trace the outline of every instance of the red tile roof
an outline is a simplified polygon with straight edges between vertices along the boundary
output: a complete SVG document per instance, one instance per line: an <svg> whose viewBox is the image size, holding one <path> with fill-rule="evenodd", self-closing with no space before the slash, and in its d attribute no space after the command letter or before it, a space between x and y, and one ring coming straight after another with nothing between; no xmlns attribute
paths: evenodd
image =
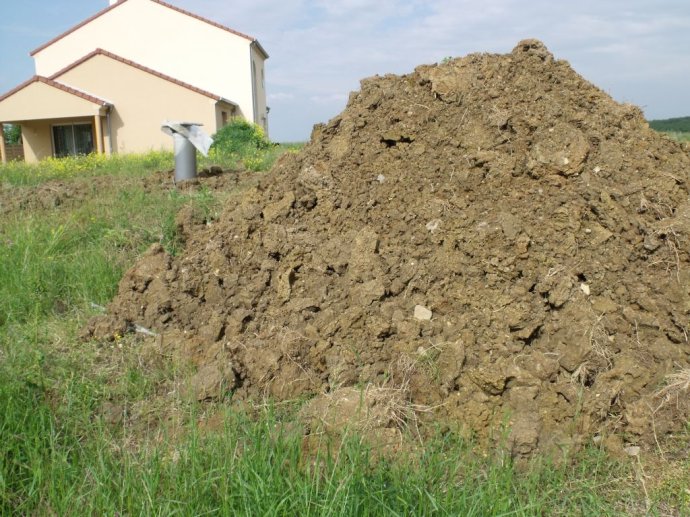
<svg viewBox="0 0 690 517"><path fill-rule="evenodd" d="M165 2L161 0L149 0L173 10L201 21L228 32L246 39L254 43L267 59L268 55L256 38L249 36L218 23L177 7ZM119 0L119 1L102 10L54 38L31 52L29 56L33 56L44 49L101 16L127 2L127 0Z"/></svg>
<svg viewBox="0 0 690 517"><path fill-rule="evenodd" d="M217 101L223 101L235 104L225 99L221 96L206 91L162 73L107 51L99 48L76 61L51 76L50 79L54 80L92 58L98 55L102 55L109 58L140 70L152 75L210 98Z"/></svg>
<svg viewBox="0 0 690 517"><path fill-rule="evenodd" d="M11 96L35 82L40 82L81 98L98 105L103 106L109 105L110 103L106 101L58 82L52 79L41 76L33 76L32 78L14 88L0 97L0 102Z"/></svg>

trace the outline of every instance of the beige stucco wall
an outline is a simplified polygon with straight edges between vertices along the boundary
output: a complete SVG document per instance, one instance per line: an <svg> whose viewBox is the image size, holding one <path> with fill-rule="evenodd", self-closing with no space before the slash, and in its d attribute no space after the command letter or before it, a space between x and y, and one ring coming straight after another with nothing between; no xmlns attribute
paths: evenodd
<svg viewBox="0 0 690 517"><path fill-rule="evenodd" d="M52 144L50 132L50 124L45 121L22 122L21 126L25 158L25 162L34 162L47 157L52 156Z"/></svg>
<svg viewBox="0 0 690 517"><path fill-rule="evenodd" d="M49 76L76 61L90 51L101 48L230 100L238 104L242 115L249 120L254 120L254 107L252 90L250 52L250 41L204 22L147 0L128 0L34 55L37 75ZM257 58L263 63L263 57L257 52Z"/></svg>
<svg viewBox="0 0 690 517"><path fill-rule="evenodd" d="M63 117L67 114L74 116L92 116L98 114L100 106L77 96L41 82L36 81L2 101L0 105L0 121L6 122Z"/></svg>
<svg viewBox="0 0 690 517"><path fill-rule="evenodd" d="M55 79L87 91L95 91L114 104L110 116L110 126L112 130L112 144L114 152L125 153L164 149L172 149L173 139L160 130L161 123L165 120L188 121L202 123L205 131L211 136L217 129L217 101L213 99L103 55L97 55ZM104 122L104 133L106 137L106 147L109 147L108 136L108 124Z"/></svg>

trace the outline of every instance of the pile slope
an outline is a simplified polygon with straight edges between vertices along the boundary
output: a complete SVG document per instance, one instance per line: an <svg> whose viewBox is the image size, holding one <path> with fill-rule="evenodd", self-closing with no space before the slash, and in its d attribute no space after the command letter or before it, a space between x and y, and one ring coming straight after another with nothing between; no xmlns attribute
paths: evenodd
<svg viewBox="0 0 690 517"><path fill-rule="evenodd" d="M637 107L619 104L554 57L540 41L526 39L507 55L474 54L438 65L420 66L410 75L365 79L341 115L315 128L310 142L301 153L285 155L269 174L211 225L180 224L188 243L182 256L172 257L155 246L126 274L107 315L91 322L88 333L102 339L138 324L159 332L155 345L192 360L199 368L192 386L199 400L229 395L236 399L271 397L278 400L350 390L354 386L395 390L397 407L428 408L418 418L435 420L486 439L507 423L509 445L515 455L526 455L539 448L566 447L597 434L624 436L627 442L647 443L687 423L687 398L679 395L682 385L664 387L668 374L690 369L688 334L690 307L688 174L690 159L681 146L652 132ZM378 427L394 427L415 415L404 411L376 417Z"/></svg>

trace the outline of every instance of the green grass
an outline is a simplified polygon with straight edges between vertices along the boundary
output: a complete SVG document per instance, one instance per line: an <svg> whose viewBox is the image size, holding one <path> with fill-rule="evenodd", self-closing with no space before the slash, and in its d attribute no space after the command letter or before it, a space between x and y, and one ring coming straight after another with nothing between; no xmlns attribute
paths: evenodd
<svg viewBox="0 0 690 517"><path fill-rule="evenodd" d="M214 200L207 191L184 194L174 191L145 193L141 187L130 186L119 190L100 194L97 199L90 199L69 211L36 211L15 215L5 219L0 226L0 325L9 320L22 322L34 314L64 313L73 308L87 306L91 303L104 304L112 298L125 267L129 266L135 257L153 243L160 242L174 255L180 248L174 222L175 215L183 204L191 203L203 210L211 210Z"/></svg>
<svg viewBox="0 0 690 517"><path fill-rule="evenodd" d="M95 154L62 158L48 158L35 164L31 164L21 161L14 161L0 166L0 181L16 186L29 185L36 185L51 180L61 180L108 175L125 176L142 176L149 173L161 170L171 170L174 166L174 157L172 152L160 151L143 154L115 155L109 156Z"/></svg>
<svg viewBox="0 0 690 517"><path fill-rule="evenodd" d="M181 251L174 224L175 212L187 202L211 218L217 216L228 193L205 191L144 191L140 182L160 156L125 158L117 171L114 162L76 173L62 164L0 168L0 182L27 189L53 178L76 183L100 175L114 179L87 199L50 209L16 210L0 219L0 515L441 515L621 515L631 508L646 511L643 495L630 461L619 463L594 448L556 464L543 457L519 468L498 450L486 455L452 433L431 435L422 446L386 459L354 434L341 443L325 443L321 454L304 449L294 409L259 408L252 412L222 406L200 405L184 396L190 367L149 351L134 337L117 338L113 343L80 342L78 331L95 311L92 304L103 305L113 296L122 273L151 243L160 242L173 254ZM690 470L686 461L651 494L650 514L661 513L666 504L690 511L689 497L684 496ZM270 163L283 148L270 148L256 163ZM214 411L220 415L216 429L199 424Z"/></svg>
<svg viewBox="0 0 690 517"><path fill-rule="evenodd" d="M102 176L129 177L141 177L157 171L173 170L174 166L174 157L171 151L153 151L145 154L133 154L108 156L95 154L62 158L49 158L34 164L28 164L22 161L14 161L0 166L0 181L15 186L34 186L52 180L67 180L79 178ZM268 170L282 153L299 149L304 144L294 144L270 145L267 149L242 148L240 152L222 152L212 149L207 158L197 153L197 161L199 169L217 165L225 168L258 171Z"/></svg>
<svg viewBox="0 0 690 517"><path fill-rule="evenodd" d="M690 132L669 131L671 132L664 132L664 134L677 141L682 142L690 142Z"/></svg>
<svg viewBox="0 0 690 517"><path fill-rule="evenodd" d="M621 477L627 476L627 468L609 461L601 451L589 450L578 458L574 469L569 462L558 465L537 462L520 470L501 454L485 457L452 435L432 437L423 448L392 459L374 459L374 451L356 436L310 455L304 453L301 436L292 424L292 413L265 408L252 417L241 411L223 410L219 431L205 431L196 424L202 409L190 403L183 406L185 413L185 432L144 447L129 449L97 415L99 404L110 394L86 374L86 368L60 358L48 358L12 345L0 367L0 436L0 514L71 514L77 507L82 515L172 515L362 515L620 515L619 501L631 495L616 488Z"/></svg>

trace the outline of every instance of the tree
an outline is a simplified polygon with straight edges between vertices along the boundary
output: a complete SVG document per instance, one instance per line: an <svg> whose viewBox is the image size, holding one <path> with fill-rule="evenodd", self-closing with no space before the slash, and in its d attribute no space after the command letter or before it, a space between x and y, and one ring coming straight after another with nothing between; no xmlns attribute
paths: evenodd
<svg viewBox="0 0 690 517"><path fill-rule="evenodd" d="M21 126L14 124L8 124L4 126L4 132L5 140L6 144L19 144L21 137Z"/></svg>

